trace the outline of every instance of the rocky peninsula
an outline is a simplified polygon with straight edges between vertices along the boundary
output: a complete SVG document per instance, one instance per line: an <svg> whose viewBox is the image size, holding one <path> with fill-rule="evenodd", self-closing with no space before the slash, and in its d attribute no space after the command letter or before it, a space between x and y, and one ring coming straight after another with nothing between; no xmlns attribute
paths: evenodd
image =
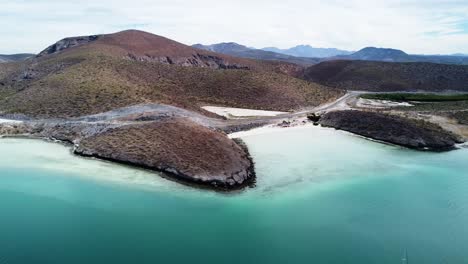
<svg viewBox="0 0 468 264"><path fill-rule="evenodd" d="M170 106L152 105L147 105L120 109L99 115L87 116L71 119L36 119L17 121L7 120L0 124L0 136L20 136L55 140L73 146L73 152L77 155L96 158L147 169L160 172L168 178L191 185L204 186L221 190L238 189L249 185L255 181L254 165L247 148L241 140L233 140L227 137L222 128L229 129L235 125L226 123L222 120L208 117L192 112Z"/></svg>
<svg viewBox="0 0 468 264"><path fill-rule="evenodd" d="M78 155L93 157L137 166L167 173L179 180L197 184L210 185L215 187L228 188L241 187L252 181L255 175L253 164L247 149L226 137L223 133L211 130L186 119L169 119L158 122L150 122L150 123L112 128L102 133L85 138L78 144L74 151Z"/></svg>
<svg viewBox="0 0 468 264"><path fill-rule="evenodd" d="M440 151L445 151L454 149L456 144L462 142L457 136L443 129L438 125L420 120L411 119L389 114L368 111L348 110L343 111L335 111L324 114L320 119L319 123L325 127L332 127L336 129L343 130L369 138L417 150Z"/></svg>

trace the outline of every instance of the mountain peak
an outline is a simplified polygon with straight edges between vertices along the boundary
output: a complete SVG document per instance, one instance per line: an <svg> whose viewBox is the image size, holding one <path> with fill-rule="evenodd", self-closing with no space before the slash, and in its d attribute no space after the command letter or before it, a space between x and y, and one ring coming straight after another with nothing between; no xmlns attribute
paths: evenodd
<svg viewBox="0 0 468 264"><path fill-rule="evenodd" d="M293 49L296 48L314 48L310 45L306 45L302 44L300 45L296 45L298 46L293 47Z"/></svg>
<svg viewBox="0 0 468 264"><path fill-rule="evenodd" d="M350 55L352 59L364 60L387 61L403 61L409 59L409 55L402 50L387 48L370 47L366 47Z"/></svg>
<svg viewBox="0 0 468 264"><path fill-rule="evenodd" d="M221 43L209 45L197 44L192 47L196 48L220 53L233 55L234 54L232 53L249 51L251 49L243 45L239 44L235 42L225 42Z"/></svg>
<svg viewBox="0 0 468 264"><path fill-rule="evenodd" d="M408 54L401 50L389 48L370 47L369 47L366 47L355 53L363 52L361 53L367 52L384 53L390 53L403 55L408 55Z"/></svg>

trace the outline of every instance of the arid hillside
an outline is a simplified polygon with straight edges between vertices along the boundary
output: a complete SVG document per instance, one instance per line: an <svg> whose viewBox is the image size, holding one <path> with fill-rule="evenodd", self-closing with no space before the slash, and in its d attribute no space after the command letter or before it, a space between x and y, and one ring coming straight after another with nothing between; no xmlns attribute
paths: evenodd
<svg viewBox="0 0 468 264"><path fill-rule="evenodd" d="M135 104L152 102L169 104L201 112L199 106L205 104L287 111L307 106L314 106L331 100L343 94L342 90L334 89L295 78L303 70L300 66L288 63L259 61L232 57L207 51L199 50L165 38L144 32L131 30L107 35L67 38L52 45L42 52L34 59L7 66L0 66L0 111L4 113L19 113L37 117L67 117L93 114Z"/></svg>
<svg viewBox="0 0 468 264"><path fill-rule="evenodd" d="M303 78L310 81L337 88L352 90L381 91L415 91L419 90L432 91L444 91L449 90L468 91L468 66L427 63L398 63L382 62L360 61L328 61L309 67L305 72Z"/></svg>

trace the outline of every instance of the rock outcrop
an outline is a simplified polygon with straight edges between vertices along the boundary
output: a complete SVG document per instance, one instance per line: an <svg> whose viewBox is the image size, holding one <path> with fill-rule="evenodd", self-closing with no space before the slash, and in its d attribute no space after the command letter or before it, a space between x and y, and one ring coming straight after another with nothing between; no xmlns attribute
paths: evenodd
<svg viewBox="0 0 468 264"><path fill-rule="evenodd" d="M419 150L442 151L450 150L454 148L455 144L461 143L458 137L434 124L418 120L409 119L398 116L374 112L359 111L353 110L347 111L339 111L326 113L321 117L319 122L322 126L334 128L347 131L373 139L398 145Z"/></svg>
<svg viewBox="0 0 468 264"><path fill-rule="evenodd" d="M158 56L145 55L139 56L131 53L130 52L126 58L132 60L144 62L155 62L164 64L175 65L190 67L196 67L218 69L238 69L249 70L250 68L246 66L236 63L232 63L220 57L212 55L194 54L188 57L180 57Z"/></svg>
<svg viewBox="0 0 468 264"><path fill-rule="evenodd" d="M58 53L66 49L74 47L79 46L95 41L99 38L99 35L91 35L93 36L88 36L74 37L66 38L59 41L46 48L46 49L38 54L37 57L40 57L46 55Z"/></svg>

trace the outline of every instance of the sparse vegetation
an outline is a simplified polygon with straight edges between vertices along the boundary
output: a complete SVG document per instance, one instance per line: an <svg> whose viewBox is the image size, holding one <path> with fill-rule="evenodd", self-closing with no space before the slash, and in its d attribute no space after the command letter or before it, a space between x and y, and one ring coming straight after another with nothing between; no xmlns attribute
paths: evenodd
<svg viewBox="0 0 468 264"><path fill-rule="evenodd" d="M226 188L241 187L253 179L254 175L253 166L248 151L221 133L202 126L185 119L167 119L147 124L125 126L108 130L100 134L85 138L81 142L75 153L86 156L91 156L127 164L129 163L150 169L168 173L176 179L195 183L212 185Z"/></svg>
<svg viewBox="0 0 468 264"><path fill-rule="evenodd" d="M367 137L419 150L431 150L436 151L449 150L453 148L455 144L460 142L457 136L443 129L438 125L420 120L405 118L400 116L368 111L363 111L349 110L347 111L340 111L330 112L323 115L319 121L321 125L343 130Z"/></svg>
<svg viewBox="0 0 468 264"><path fill-rule="evenodd" d="M291 64L282 64L278 62L264 62L226 57L219 57L215 54L199 55L201 51L163 39L154 35L145 37L154 38L150 44L144 41L141 47L135 42L140 33L136 32L124 33L118 35L73 48L39 58L28 64L0 75L0 81L7 84L9 90L8 96L1 98L0 111L7 113L19 113L39 117L68 117L99 113L121 107L144 103L164 103L207 114L198 107L203 104L208 104L269 110L288 111L308 106L315 106L341 96L345 92L295 78L285 73L294 72L296 68L290 68ZM166 54L173 56L168 60L181 62L186 60L190 62L193 58L192 52L201 57L215 60L220 63L227 64L247 65L249 69L218 69L198 64L190 65L158 62L159 57L168 45L172 48ZM132 59L127 56L132 52L136 52L134 57L147 56L142 59ZM127 40L125 34L131 34L132 39ZM0 87L0 94L7 89ZM127 47L126 41L130 41L132 45ZM30 77L24 78L25 73Z"/></svg>
<svg viewBox="0 0 468 264"><path fill-rule="evenodd" d="M429 63L397 63L366 61L328 61L310 67L306 70L303 78L310 81L314 81L332 87L351 90L360 90L381 92L396 91L445 91L449 90L462 91L468 91L468 65L453 65Z"/></svg>

